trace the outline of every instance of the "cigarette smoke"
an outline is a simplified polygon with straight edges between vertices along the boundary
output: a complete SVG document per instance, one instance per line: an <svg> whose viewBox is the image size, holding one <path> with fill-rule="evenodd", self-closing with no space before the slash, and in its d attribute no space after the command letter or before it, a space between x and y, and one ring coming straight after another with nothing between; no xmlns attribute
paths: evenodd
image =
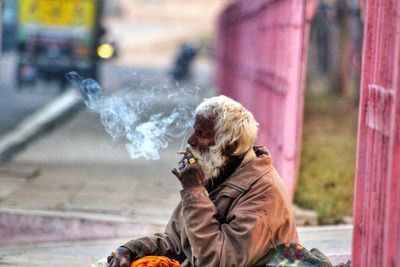
<svg viewBox="0 0 400 267"><path fill-rule="evenodd" d="M187 103L194 103L188 99L197 98L197 94L198 88L190 90L179 88L171 92L167 82L149 88L139 87L133 89L129 88L110 96L104 95L101 87L94 79L84 79L75 72L69 72L65 76L72 84L80 90L83 101L88 108L100 114L100 119L106 131L112 138L115 141L122 139L127 141L125 146L129 154L132 159L143 157L148 160L156 160L160 158L159 153L159 149L165 149L171 139L182 137L191 126L193 122L194 107ZM161 102L170 101L173 105L170 111L156 111L161 107Z"/></svg>

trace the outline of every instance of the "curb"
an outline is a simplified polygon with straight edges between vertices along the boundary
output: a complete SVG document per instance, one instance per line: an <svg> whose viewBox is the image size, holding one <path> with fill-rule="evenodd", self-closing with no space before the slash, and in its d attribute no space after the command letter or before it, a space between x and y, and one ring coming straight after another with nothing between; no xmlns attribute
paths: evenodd
<svg viewBox="0 0 400 267"><path fill-rule="evenodd" d="M88 214L68 212L32 211L5 209L0 209L0 242L1 246L44 242L77 241L99 239L110 239L126 237L150 235L164 230L164 226L158 225L139 223L129 219L117 216L98 214Z"/></svg>
<svg viewBox="0 0 400 267"><path fill-rule="evenodd" d="M17 153L24 149L30 142L34 140L43 133L52 128L61 120L66 118L71 114L79 110L82 106L78 92L73 88L67 90L60 96L43 107L31 115L27 117L12 130L0 137L0 164L1 164L8 160Z"/></svg>

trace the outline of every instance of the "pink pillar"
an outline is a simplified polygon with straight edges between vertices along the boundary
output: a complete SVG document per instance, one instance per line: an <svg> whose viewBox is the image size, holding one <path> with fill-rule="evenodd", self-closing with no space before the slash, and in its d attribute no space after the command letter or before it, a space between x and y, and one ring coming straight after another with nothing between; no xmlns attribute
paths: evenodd
<svg viewBox="0 0 400 267"><path fill-rule="evenodd" d="M297 177L300 155L303 109L305 70L307 54L309 25L306 21L306 6L304 0L268 0L250 1L238 0L227 7L220 17L218 28L217 45L217 86L220 92L237 100L252 112L260 123L259 143L267 146L272 153L274 164L287 185L290 196L293 198ZM315 10L318 0L307 1L311 11ZM311 18L313 12L307 10L307 17Z"/></svg>
<svg viewBox="0 0 400 267"><path fill-rule="evenodd" d="M357 166L355 186L354 217L353 260L353 266L400 266L400 121L400 0L368 0L365 15L365 30L363 54L363 62L358 137Z"/></svg>

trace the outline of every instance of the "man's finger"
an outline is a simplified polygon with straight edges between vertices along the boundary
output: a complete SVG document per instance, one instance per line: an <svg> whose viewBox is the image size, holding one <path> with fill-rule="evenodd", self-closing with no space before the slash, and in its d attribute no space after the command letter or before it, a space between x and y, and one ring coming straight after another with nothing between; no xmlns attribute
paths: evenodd
<svg viewBox="0 0 400 267"><path fill-rule="evenodd" d="M194 157L193 156L193 155L189 148L186 148L186 149L183 159L188 158Z"/></svg>
<svg viewBox="0 0 400 267"><path fill-rule="evenodd" d="M171 171L179 180L181 177L181 173L175 168L174 167Z"/></svg>
<svg viewBox="0 0 400 267"><path fill-rule="evenodd" d="M185 164L183 160L181 161L180 161L178 165L179 167L179 169L183 169L185 166Z"/></svg>

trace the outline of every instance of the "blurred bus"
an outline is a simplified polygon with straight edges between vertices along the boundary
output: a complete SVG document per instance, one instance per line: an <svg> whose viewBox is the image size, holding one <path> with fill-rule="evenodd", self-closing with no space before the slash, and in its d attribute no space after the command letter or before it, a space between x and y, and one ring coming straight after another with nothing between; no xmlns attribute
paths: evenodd
<svg viewBox="0 0 400 267"><path fill-rule="evenodd" d="M66 87L65 73L72 70L76 71L86 77L98 79L98 67L100 58L97 52L101 39L105 32L101 24L102 15L104 0L18 0L18 16L17 37L19 56L17 67L17 83L19 88L23 88L25 84L33 84L36 80L40 79L48 81L55 80L60 83L61 88Z"/></svg>

